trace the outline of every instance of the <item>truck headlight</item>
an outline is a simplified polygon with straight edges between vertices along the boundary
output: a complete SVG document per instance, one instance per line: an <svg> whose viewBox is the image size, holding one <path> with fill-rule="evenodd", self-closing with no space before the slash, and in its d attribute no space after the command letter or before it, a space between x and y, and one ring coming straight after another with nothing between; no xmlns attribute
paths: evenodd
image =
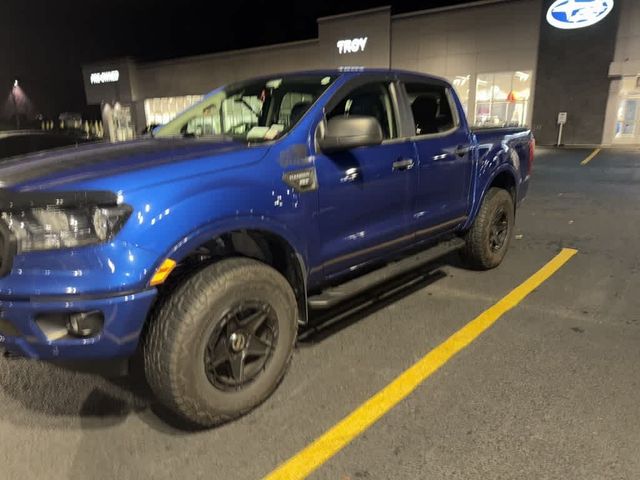
<svg viewBox="0 0 640 480"><path fill-rule="evenodd" d="M110 240L123 226L131 214L131 208L127 204L109 207L93 206L86 206L74 208L62 208L51 206L39 208L36 207L19 211L3 212L1 215L8 228L15 237L17 245L17 251L22 252L68 248L100 243Z"/></svg>

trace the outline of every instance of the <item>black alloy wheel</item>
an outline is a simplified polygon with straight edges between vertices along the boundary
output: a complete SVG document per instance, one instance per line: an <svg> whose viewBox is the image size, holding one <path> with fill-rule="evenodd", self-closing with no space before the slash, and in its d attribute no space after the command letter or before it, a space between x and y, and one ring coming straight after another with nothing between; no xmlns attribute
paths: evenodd
<svg viewBox="0 0 640 480"><path fill-rule="evenodd" d="M497 252L502 249L505 245L509 229L509 222L507 214L503 208L499 208L495 213L490 228L490 234L489 239L490 243L490 247L493 252Z"/></svg>
<svg viewBox="0 0 640 480"><path fill-rule="evenodd" d="M242 389L252 382L266 367L275 349L278 337L278 331L277 318L271 306L261 301L248 301L241 304L227 312L220 321L217 328L212 332L206 348L204 361L207 377L213 386L224 391Z"/></svg>
<svg viewBox="0 0 640 480"><path fill-rule="evenodd" d="M198 427L211 427L245 414L267 399L280 383L290 363L297 335L299 313L297 300L292 287L284 276L272 267L254 259L231 257L220 260L197 271L183 281L168 297L164 298L152 317L143 347L145 374L149 384L161 404L190 425Z"/></svg>
<svg viewBox="0 0 640 480"><path fill-rule="evenodd" d="M513 193L504 189L492 187L485 195L475 219L471 227L464 235L465 245L461 252L462 258L471 269L485 270L497 267L502 262L508 249L514 228L515 214L515 205Z"/></svg>

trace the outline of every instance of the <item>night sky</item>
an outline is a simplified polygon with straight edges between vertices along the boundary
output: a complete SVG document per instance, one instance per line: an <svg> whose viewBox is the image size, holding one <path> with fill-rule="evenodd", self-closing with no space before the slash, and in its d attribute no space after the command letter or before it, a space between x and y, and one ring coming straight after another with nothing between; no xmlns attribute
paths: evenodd
<svg viewBox="0 0 640 480"><path fill-rule="evenodd" d="M21 86L33 104L33 112L52 117L65 110L97 116L97 109L86 108L81 72L81 66L85 63L129 55L140 60L154 60L313 38L317 36L316 17L388 5L392 6L393 14L465 2L461 0L384 1L370 0L345 1L329 0L308 1L302 0L215 1L188 1L166 2L156 0L1 0L0 5L0 99L8 98L14 78L18 78Z"/></svg>

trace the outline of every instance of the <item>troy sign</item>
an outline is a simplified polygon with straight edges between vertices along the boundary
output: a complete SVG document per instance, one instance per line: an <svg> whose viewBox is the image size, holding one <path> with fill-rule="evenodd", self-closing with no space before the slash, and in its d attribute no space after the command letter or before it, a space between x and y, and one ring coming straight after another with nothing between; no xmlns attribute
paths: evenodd
<svg viewBox="0 0 640 480"><path fill-rule="evenodd" d="M339 54L355 53L364 51L367 43L368 37L362 37L358 38L348 39L339 40L336 45L338 49Z"/></svg>

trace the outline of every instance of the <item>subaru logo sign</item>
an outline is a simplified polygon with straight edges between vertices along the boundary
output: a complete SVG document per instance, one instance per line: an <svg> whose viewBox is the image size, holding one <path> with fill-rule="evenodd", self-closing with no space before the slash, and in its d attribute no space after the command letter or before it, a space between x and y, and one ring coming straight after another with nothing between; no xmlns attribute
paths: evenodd
<svg viewBox="0 0 640 480"><path fill-rule="evenodd" d="M548 23L553 26L560 29L575 29L587 27L596 24L609 14L613 8L614 0L555 0L549 8L546 17Z"/></svg>

